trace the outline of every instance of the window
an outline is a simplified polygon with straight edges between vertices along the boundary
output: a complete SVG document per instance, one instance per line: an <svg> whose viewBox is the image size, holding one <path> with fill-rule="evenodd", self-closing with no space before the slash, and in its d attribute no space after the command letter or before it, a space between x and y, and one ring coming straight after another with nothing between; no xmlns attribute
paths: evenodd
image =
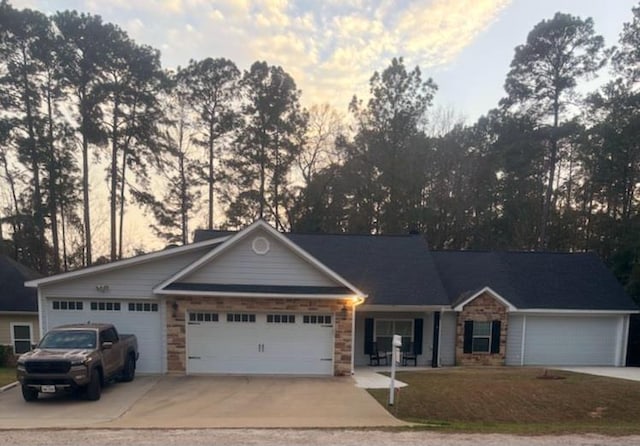
<svg viewBox="0 0 640 446"><path fill-rule="evenodd" d="M128 304L128 311L133 312L157 312L158 310L158 304L156 303L140 303L142 302L134 303L132 302Z"/></svg>
<svg viewBox="0 0 640 446"><path fill-rule="evenodd" d="M257 320L255 314L232 313L227 313L227 322L234 322L253 323Z"/></svg>
<svg viewBox="0 0 640 446"><path fill-rule="evenodd" d="M53 310L83 310L83 302L79 301L56 300L52 302L52 306Z"/></svg>
<svg viewBox="0 0 640 446"><path fill-rule="evenodd" d="M12 342L15 354L21 354L31 350L31 324L23 323L11 323L11 328Z"/></svg>
<svg viewBox="0 0 640 446"><path fill-rule="evenodd" d="M324 324L328 325L332 323L331 320L332 319L330 315L304 315L303 318L303 323L306 324Z"/></svg>
<svg viewBox="0 0 640 446"><path fill-rule="evenodd" d="M473 321L473 328L472 353L490 353L491 327L491 322L485 322Z"/></svg>
<svg viewBox="0 0 640 446"><path fill-rule="evenodd" d="M485 321L478 321L468 320L464 322L463 353L468 354L475 353L484 354L488 353L493 354L500 353L501 335L501 320Z"/></svg>
<svg viewBox="0 0 640 446"><path fill-rule="evenodd" d="M275 324L282 323L295 323L295 317L294 315L280 314L268 314L267 317L267 323L277 323Z"/></svg>
<svg viewBox="0 0 640 446"><path fill-rule="evenodd" d="M116 331L114 328L110 328L105 330L100 333L100 341L101 343L105 342L109 342L116 343L118 340L118 336Z"/></svg>
<svg viewBox="0 0 640 446"><path fill-rule="evenodd" d="M192 313L189 313L189 321L192 322L217 322L218 320L218 313L202 312L196 312Z"/></svg>
<svg viewBox="0 0 640 446"><path fill-rule="evenodd" d="M374 338L378 348L381 351L392 351L392 347L393 335L397 334L401 336L403 345L407 345L413 341L413 320L401 320L375 319L375 331Z"/></svg>
<svg viewBox="0 0 640 446"><path fill-rule="evenodd" d="M95 302L91 302L90 307L92 311L120 311L121 307L120 302L112 302L99 301Z"/></svg>

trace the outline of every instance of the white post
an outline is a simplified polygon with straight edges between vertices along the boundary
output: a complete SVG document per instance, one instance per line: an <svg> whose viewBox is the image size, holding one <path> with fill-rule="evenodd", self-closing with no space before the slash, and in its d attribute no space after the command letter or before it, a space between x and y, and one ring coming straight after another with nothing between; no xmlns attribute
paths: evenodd
<svg viewBox="0 0 640 446"><path fill-rule="evenodd" d="M389 405L392 406L394 405L395 390L395 382L396 364L399 357L399 350L402 344L402 339L400 335L393 335L392 349L391 362L392 362L391 367L390 387L389 400Z"/></svg>

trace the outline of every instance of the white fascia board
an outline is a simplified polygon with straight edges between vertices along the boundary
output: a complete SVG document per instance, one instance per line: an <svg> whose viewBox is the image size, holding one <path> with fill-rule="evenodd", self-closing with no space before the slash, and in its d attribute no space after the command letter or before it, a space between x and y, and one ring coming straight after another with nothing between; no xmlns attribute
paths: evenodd
<svg viewBox="0 0 640 446"><path fill-rule="evenodd" d="M362 304L357 307L357 312L427 312L446 311L451 309L449 308L440 306L416 305L390 305Z"/></svg>
<svg viewBox="0 0 640 446"><path fill-rule="evenodd" d="M353 295L365 299L367 295L343 278L320 262L271 226L262 220L258 220L233 236L232 236L219 247L213 250L175 274L154 288L153 292L157 294L166 294L164 288L170 284L179 280L206 263L210 262L228 250L237 243L259 228L263 229L292 250L299 256L326 274L339 283L353 291Z"/></svg>
<svg viewBox="0 0 640 446"><path fill-rule="evenodd" d="M530 314L528 315L537 314L550 316L557 315L582 315L580 316L589 315L617 315L636 314L640 313L640 310L596 310L564 309L518 309L513 312L517 314Z"/></svg>
<svg viewBox="0 0 640 446"><path fill-rule="evenodd" d="M159 290L156 294L169 295L205 296L218 297L256 298L278 298L301 299L353 299L355 295L351 294L336 295L334 294L298 294L276 293L260 293L238 292L226 292L204 291L165 290Z"/></svg>
<svg viewBox="0 0 640 446"><path fill-rule="evenodd" d="M469 303L484 293L487 293L500 302L506 307L509 312L515 311L518 309L513 305L505 298L498 293L491 289L490 287L486 286L477 292L473 294L462 302L454 307L454 311L460 311Z"/></svg>
<svg viewBox="0 0 640 446"><path fill-rule="evenodd" d="M142 263L148 262L159 258L171 256L198 249L226 241L231 236L226 236L172 248L168 248L158 251L100 265L92 266L73 271L33 280L25 282L25 286L30 287L37 287L40 285L55 283L80 277L87 275L111 270Z"/></svg>

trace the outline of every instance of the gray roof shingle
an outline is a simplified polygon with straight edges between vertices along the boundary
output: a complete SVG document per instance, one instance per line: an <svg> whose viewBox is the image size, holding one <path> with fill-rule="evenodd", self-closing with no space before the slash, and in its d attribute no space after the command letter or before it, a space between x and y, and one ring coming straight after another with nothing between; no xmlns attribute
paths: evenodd
<svg viewBox="0 0 640 446"><path fill-rule="evenodd" d="M24 282L30 280L40 278L40 274L15 261L7 256L0 254L0 311L17 312L37 312L37 290L33 288L28 288L24 286Z"/></svg>
<svg viewBox="0 0 640 446"><path fill-rule="evenodd" d="M507 252L447 251L434 251L432 254L442 282L453 302L465 293L489 287L520 309L637 310L638 308L613 275L594 253Z"/></svg>

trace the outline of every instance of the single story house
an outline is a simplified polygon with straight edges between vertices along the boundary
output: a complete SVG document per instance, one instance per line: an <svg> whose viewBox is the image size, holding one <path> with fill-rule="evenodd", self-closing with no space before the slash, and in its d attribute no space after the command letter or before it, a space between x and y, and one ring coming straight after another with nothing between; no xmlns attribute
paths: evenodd
<svg viewBox="0 0 640 446"><path fill-rule="evenodd" d="M16 355L31 350L31 345L39 339L38 311L37 302L37 293L34 289L25 287L24 282L41 277L41 275L5 255L0 254L0 345L10 347Z"/></svg>
<svg viewBox="0 0 640 446"><path fill-rule="evenodd" d="M439 366L460 365L624 365L630 315L639 310L605 266L593 254L462 252L431 252L420 235L354 235L282 234L261 220L238 232L197 231L195 243L27 282L27 286L38 287L41 332L61 324L79 322L112 322L123 332L137 334L140 349L139 372L193 374L252 374L345 375L369 362L372 349L390 345L392 334L399 334L417 355L417 365Z"/></svg>

